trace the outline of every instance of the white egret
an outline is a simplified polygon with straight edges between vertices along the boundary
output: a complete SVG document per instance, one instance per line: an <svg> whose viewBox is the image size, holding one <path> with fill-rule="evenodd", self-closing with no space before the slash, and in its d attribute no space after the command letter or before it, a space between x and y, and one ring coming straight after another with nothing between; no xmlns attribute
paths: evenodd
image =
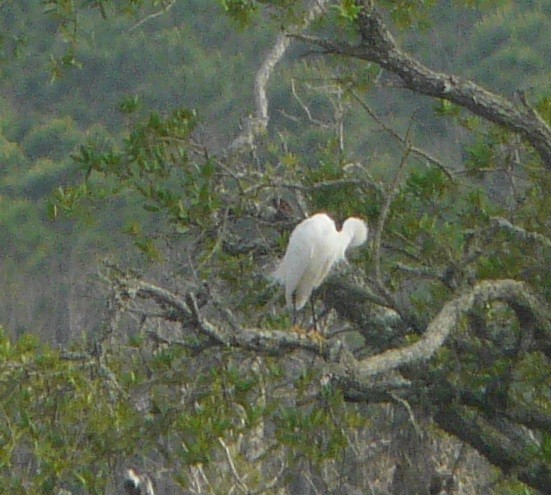
<svg viewBox="0 0 551 495"><path fill-rule="evenodd" d="M345 252L347 248L361 245L367 240L368 230L366 223L358 218L350 217L344 223L341 231L337 230L334 221L327 215L323 213L317 213L298 224L291 234L286 252L273 276L280 284L284 286L287 305L294 310L299 310L306 304L313 290L321 284L334 264L339 261L345 259Z"/></svg>

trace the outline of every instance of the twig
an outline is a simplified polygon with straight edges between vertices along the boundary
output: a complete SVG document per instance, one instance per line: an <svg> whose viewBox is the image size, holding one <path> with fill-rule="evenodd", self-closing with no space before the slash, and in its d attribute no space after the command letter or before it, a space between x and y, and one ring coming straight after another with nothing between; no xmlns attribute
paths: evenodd
<svg viewBox="0 0 551 495"><path fill-rule="evenodd" d="M409 416L411 422L415 430L419 437L423 437L423 433L417 422L414 413L409 403L405 400L393 392L390 393L390 394L394 401L400 403L406 410Z"/></svg>
<svg viewBox="0 0 551 495"><path fill-rule="evenodd" d="M163 7L163 8L156 12L151 14L148 16L142 19L133 26L127 30L129 31L127 32L131 32L143 25L145 23L155 18L164 14L170 10L172 9L176 2L176 0L172 0L167 4Z"/></svg>
<svg viewBox="0 0 551 495"><path fill-rule="evenodd" d="M348 91L351 95L377 124L392 137L399 142L404 145L410 146L410 152L425 159L432 164L438 167L452 182L454 179L452 174L442 162L430 155L422 149L412 145L403 138L390 126L385 123L361 98L353 89L349 88Z"/></svg>
<svg viewBox="0 0 551 495"><path fill-rule="evenodd" d="M276 487L276 486L281 480L287 468L287 464L284 459L281 462L281 466L279 470L273 478L267 482L261 487L255 490L250 491L248 495L259 495L263 493Z"/></svg>
<svg viewBox="0 0 551 495"><path fill-rule="evenodd" d="M218 440L225 452L232 474L236 481L240 489L243 493L248 494L249 492L249 488L244 482L242 478L237 471L234 461L228 446L220 436Z"/></svg>
<svg viewBox="0 0 551 495"><path fill-rule="evenodd" d="M299 96L296 90L294 77L291 81L291 87L292 93L295 98L307 116L309 121L315 124L324 129L328 129L332 127L324 123L313 117L309 108L302 100Z"/></svg>
<svg viewBox="0 0 551 495"><path fill-rule="evenodd" d="M387 196L380 213L373 243L373 256L375 268L375 279L378 287L388 301L393 301L392 296L386 287L382 278L380 258L381 256L381 243L383 230L389 213L391 204L398 194L402 177L406 162L411 150L411 145L406 137L407 146L404 152L402 159L395 177L388 192Z"/></svg>
<svg viewBox="0 0 551 495"><path fill-rule="evenodd" d="M217 235L215 243L211 250L199 264L196 270L199 271L205 266L206 266L223 244L226 232L228 216L229 216L229 207L227 207L223 213L222 224L220 228L217 228Z"/></svg>
<svg viewBox="0 0 551 495"><path fill-rule="evenodd" d="M433 279L437 280L442 281L441 275L434 270L430 268L426 267L415 267L404 264L400 262L393 263L396 268L407 273L423 278Z"/></svg>

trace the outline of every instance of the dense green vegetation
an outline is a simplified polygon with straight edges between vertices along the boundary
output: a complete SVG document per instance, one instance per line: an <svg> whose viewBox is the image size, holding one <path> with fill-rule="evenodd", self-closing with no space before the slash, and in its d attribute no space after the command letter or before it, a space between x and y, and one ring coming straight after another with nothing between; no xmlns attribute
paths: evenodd
<svg viewBox="0 0 551 495"><path fill-rule="evenodd" d="M152 474L159 493L405 493L424 493L440 479L455 480L455 493L544 493L551 476L550 307L551 293L550 170L543 151L512 125L500 125L450 98L409 87L368 57L339 55L313 41L293 43L268 83L269 121L267 128L251 136L252 147L229 147L256 109L253 94L255 75L282 26L300 34L306 1L182 1L71 2L1 2L0 229L1 248L0 349L0 489L1 493L117 493L125 467L136 465ZM496 95L496 103L511 100L522 116L551 123L550 52L551 3L522 0L424 2L403 0L374 2L400 45L432 69L470 78ZM294 332L280 292L265 278L284 249L290 230L304 214L324 210L340 221L353 214L369 221L370 247L359 251L315 295L324 338ZM444 343L427 357L378 374L379 383L362 367L381 352L422 342L444 310L459 312ZM331 41L356 43L365 34L362 2L337 1L305 32Z"/></svg>

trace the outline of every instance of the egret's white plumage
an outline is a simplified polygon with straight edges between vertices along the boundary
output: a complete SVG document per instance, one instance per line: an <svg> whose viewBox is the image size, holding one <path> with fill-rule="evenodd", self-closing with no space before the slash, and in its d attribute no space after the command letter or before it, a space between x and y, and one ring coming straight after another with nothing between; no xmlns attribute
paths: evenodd
<svg viewBox="0 0 551 495"><path fill-rule="evenodd" d="M337 231L334 221L327 215L323 213L318 213L306 219L296 226L290 237L288 246L284 256L273 276L280 284L284 285L287 305L297 310L304 306L312 293L323 281L334 264L343 259L347 248L361 245L367 240L368 230L366 223L361 219L350 217L344 223L341 231Z"/></svg>

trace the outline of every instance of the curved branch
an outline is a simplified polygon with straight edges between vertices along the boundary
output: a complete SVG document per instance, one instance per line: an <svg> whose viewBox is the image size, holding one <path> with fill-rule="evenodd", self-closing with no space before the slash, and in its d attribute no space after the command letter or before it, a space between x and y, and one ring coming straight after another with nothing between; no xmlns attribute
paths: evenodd
<svg viewBox="0 0 551 495"><path fill-rule="evenodd" d="M267 128L269 120L267 89L268 82L277 64L281 61L292 41L292 39L285 32L278 35L275 43L265 58L255 77L254 90L254 101L255 105L254 114L248 117L244 125L241 133L234 139L229 148L232 150L238 150L247 146L252 146L255 137ZM308 9L300 29L304 30L324 11L325 7L329 0L314 0Z"/></svg>
<svg viewBox="0 0 551 495"><path fill-rule="evenodd" d="M431 321L422 337L416 342L408 346L389 350L362 360L357 360L337 342L321 342L310 339L307 335L286 331L270 331L253 328L242 328L234 322L230 322L231 331L222 326L213 324L201 315L194 294L188 293L186 303L170 292L140 281L132 284L126 280L123 290L126 294L154 299L159 305L167 305L178 310L183 323L194 326L200 333L219 345L234 347L275 355L279 355L292 350L305 350L322 358L327 362L328 370L338 379L350 380L359 384L366 384L376 376L393 372L401 367L430 359L441 347L460 322L475 306L494 301L500 301L508 304L516 313L522 326L530 326L535 338L543 347L542 351L547 354L551 340L551 316L546 305L539 300L523 282L506 279L502 280L480 282L467 291L446 303L436 317Z"/></svg>
<svg viewBox="0 0 551 495"><path fill-rule="evenodd" d="M437 316L432 320L422 338L414 344L398 349L392 349L358 362L356 371L365 376L372 376L394 370L402 366L430 359L442 346L452 331L456 328L462 317L469 313L474 306L493 301L501 301L510 305L516 312L523 325L533 325L536 334L542 342L551 341L551 318L544 306L522 281L507 280L484 281L477 284L467 292L446 303Z"/></svg>

